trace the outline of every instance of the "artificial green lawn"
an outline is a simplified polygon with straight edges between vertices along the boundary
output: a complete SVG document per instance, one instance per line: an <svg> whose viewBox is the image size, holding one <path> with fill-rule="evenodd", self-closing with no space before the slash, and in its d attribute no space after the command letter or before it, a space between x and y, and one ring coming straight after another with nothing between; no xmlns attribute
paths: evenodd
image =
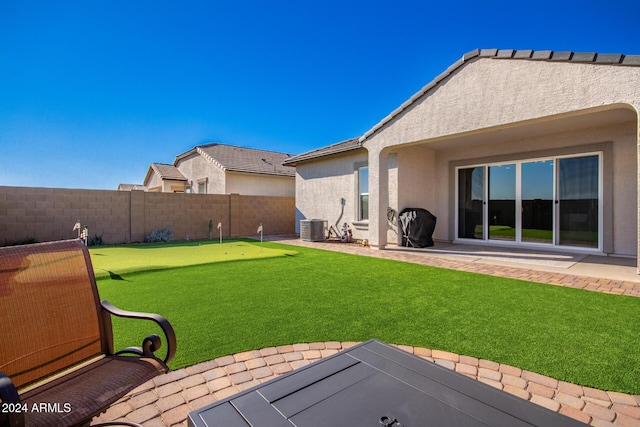
<svg viewBox="0 0 640 427"><path fill-rule="evenodd" d="M98 280L101 297L125 309L161 313L171 321L178 339L178 350L171 367L175 369L227 354L285 344L322 341L359 341L376 338L389 342L444 350L508 364L570 382L601 389L640 394L640 348L636 328L640 321L640 299L449 270L374 258L265 242L264 248L284 250L293 256L250 259L119 275ZM149 332L149 326L138 321L122 320L113 323L118 347L132 345Z"/></svg>
<svg viewBox="0 0 640 427"><path fill-rule="evenodd" d="M269 248L240 240L223 241L221 245L218 241L203 241L110 246L91 248L91 254L92 262L96 278L110 277L115 278L125 273L155 270L177 267L253 258L268 258L277 256L292 255L297 252L280 248Z"/></svg>

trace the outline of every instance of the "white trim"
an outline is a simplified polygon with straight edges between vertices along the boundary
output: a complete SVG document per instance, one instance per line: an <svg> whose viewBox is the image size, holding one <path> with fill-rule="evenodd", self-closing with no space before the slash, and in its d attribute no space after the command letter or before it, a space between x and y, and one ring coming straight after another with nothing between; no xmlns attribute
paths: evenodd
<svg viewBox="0 0 640 427"><path fill-rule="evenodd" d="M369 192L365 193L360 193L361 183L361 170L366 167L367 171L367 190L370 183L368 179L369 175L369 165L364 165L362 166L358 166L356 170L357 180L356 186L357 200L356 204L357 210L356 219L357 217L357 222L367 222L368 224L369 219L370 207L368 202L367 211L367 218L362 218L362 196L366 195L368 199Z"/></svg>

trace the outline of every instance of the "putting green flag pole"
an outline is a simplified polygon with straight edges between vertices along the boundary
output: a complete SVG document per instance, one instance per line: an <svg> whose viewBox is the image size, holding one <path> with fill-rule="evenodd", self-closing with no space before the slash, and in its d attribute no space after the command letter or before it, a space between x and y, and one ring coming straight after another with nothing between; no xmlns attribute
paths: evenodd
<svg viewBox="0 0 640 427"><path fill-rule="evenodd" d="M260 232L261 243L260 248L260 252L262 252L262 248L263 234L263 227L262 223L261 223L257 231L259 234Z"/></svg>
<svg viewBox="0 0 640 427"><path fill-rule="evenodd" d="M217 227L220 231L220 244L222 244L222 224L223 223L219 222Z"/></svg>

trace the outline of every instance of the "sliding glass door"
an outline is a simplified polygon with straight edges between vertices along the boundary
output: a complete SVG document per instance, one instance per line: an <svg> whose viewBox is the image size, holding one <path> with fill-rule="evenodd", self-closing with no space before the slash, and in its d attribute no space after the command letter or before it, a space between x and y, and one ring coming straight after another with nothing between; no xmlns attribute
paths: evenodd
<svg viewBox="0 0 640 427"><path fill-rule="evenodd" d="M489 221L488 234L488 238L493 240L516 241L516 164L501 165L489 166L488 193L488 217Z"/></svg>
<svg viewBox="0 0 640 427"><path fill-rule="evenodd" d="M564 158L558 160L559 180L558 194L559 214L559 245L578 246L595 248L599 246L599 169L599 157L594 155L576 158Z"/></svg>
<svg viewBox="0 0 640 427"><path fill-rule="evenodd" d="M601 216L600 212L601 182L600 154L525 160L507 163L479 165L457 169L457 238L561 246L584 247L598 249L600 245Z"/></svg>
<svg viewBox="0 0 640 427"><path fill-rule="evenodd" d="M472 167L474 168L458 169L458 236L461 238L478 239L484 239L484 167Z"/></svg>
<svg viewBox="0 0 640 427"><path fill-rule="evenodd" d="M554 202L554 160L542 160L521 163L521 189L522 225L521 238L523 242L553 244Z"/></svg>

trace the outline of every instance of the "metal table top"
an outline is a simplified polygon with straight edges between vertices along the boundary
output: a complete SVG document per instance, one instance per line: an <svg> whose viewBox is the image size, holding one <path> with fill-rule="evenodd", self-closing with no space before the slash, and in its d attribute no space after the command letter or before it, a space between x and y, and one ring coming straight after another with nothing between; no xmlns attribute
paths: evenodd
<svg viewBox="0 0 640 427"><path fill-rule="evenodd" d="M190 413L187 421L190 427L212 427L216 426L235 427L317 427L330 425L356 427L489 426L517 427L522 426L571 427L586 426L583 423L554 412L378 341L370 340L260 385Z"/></svg>

